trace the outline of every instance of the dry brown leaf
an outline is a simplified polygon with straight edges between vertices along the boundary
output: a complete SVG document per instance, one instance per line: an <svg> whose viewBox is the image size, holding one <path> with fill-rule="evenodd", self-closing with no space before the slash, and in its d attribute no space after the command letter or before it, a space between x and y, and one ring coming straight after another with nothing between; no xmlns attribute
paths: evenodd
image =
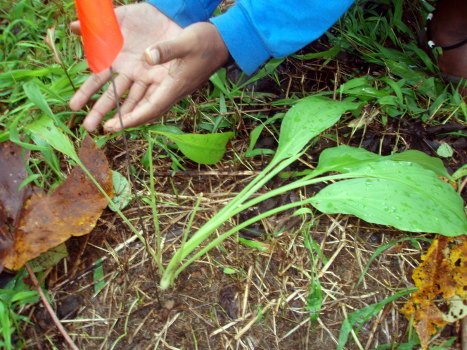
<svg viewBox="0 0 467 350"><path fill-rule="evenodd" d="M18 188L21 183L28 175L21 154L21 147L9 141L0 143L0 261L6 256L8 249L10 249L13 243L13 234L11 228L15 226L24 202L31 194L31 190L29 186L25 186L18 192ZM25 151L24 157L29 157L29 152Z"/></svg>
<svg viewBox="0 0 467 350"><path fill-rule="evenodd" d="M40 189L35 189L32 195L25 203L19 219L16 224L13 231L14 242L11 248L7 250L3 263L6 268L13 270L19 269L28 261L38 256L49 249L62 243L72 236L80 236L89 233L94 227L103 210L108 203L105 197L80 167L76 166L68 177L55 189L48 196ZM103 188L109 196L113 195L111 169L109 169L107 160L103 152L99 150L92 139L88 135L83 142L78 154L82 162Z"/></svg>
<svg viewBox="0 0 467 350"><path fill-rule="evenodd" d="M412 318L423 349L427 349L430 338L436 333L439 328L463 318L467 313L463 305L467 299L467 235L455 237L436 236L426 254L422 258L423 262L414 271L412 276L418 289L404 306L402 310L408 319Z"/></svg>

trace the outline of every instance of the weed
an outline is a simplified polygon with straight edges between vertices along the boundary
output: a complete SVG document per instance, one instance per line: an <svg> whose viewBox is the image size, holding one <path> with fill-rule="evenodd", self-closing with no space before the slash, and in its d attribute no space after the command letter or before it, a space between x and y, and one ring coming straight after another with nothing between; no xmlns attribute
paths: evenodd
<svg viewBox="0 0 467 350"><path fill-rule="evenodd" d="M32 291L29 287L23 280L28 274L24 268L17 273L15 277L4 286L0 291L0 327L1 331L0 346L4 349L14 349L21 345L24 341L21 330L24 329L24 323L30 323L29 319L21 314L26 306L37 302L39 298L37 291Z"/></svg>

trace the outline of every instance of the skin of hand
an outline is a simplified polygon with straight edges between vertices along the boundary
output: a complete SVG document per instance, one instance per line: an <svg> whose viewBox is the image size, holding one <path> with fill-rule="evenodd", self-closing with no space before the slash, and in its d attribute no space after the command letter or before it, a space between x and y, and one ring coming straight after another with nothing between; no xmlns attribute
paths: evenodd
<svg viewBox="0 0 467 350"><path fill-rule="evenodd" d="M128 93L121 107L124 128L137 126L158 118L180 100L192 92L204 82L228 60L228 51L215 26L209 23L197 23L183 29L150 4L142 3L117 7L116 12L124 38L124 47L112 65L114 72L118 74L115 80L119 98ZM73 97L70 102L70 108L75 111L80 110L99 89L111 78L109 69L99 74L90 76ZM95 130L106 114L112 110L116 104L113 89L111 85L96 102L82 124L88 132ZM104 129L108 132L116 132L122 130L117 116L115 115L104 123ZM71 27L73 32L79 34L79 22L72 22Z"/></svg>

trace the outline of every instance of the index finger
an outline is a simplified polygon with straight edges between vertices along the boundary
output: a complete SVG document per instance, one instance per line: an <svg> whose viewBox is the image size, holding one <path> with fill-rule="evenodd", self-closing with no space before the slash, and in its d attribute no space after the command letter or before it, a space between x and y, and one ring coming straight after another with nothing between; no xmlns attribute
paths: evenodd
<svg viewBox="0 0 467 350"><path fill-rule="evenodd" d="M135 127L156 119L160 117L183 98L185 94L185 90L179 91L181 90L177 80L170 79L166 79L158 86L151 86L146 93L146 95L132 111L122 116L123 127L126 128ZM104 124L104 129L109 132L117 132L121 130L121 126L117 115L116 115Z"/></svg>
<svg viewBox="0 0 467 350"><path fill-rule="evenodd" d="M90 99L94 95L111 77L110 70L106 70L96 75L96 74L91 75L73 96L69 103L70 108L74 111L80 110Z"/></svg>

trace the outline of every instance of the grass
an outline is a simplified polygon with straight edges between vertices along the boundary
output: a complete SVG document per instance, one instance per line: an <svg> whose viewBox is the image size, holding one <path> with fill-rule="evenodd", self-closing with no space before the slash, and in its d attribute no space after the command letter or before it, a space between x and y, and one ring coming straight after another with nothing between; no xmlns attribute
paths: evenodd
<svg viewBox="0 0 467 350"><path fill-rule="evenodd" d="M409 245L406 241L430 239L427 235L414 235L365 223L350 216L303 213L289 228L289 213L261 220L256 232L264 233L255 239L270 249L263 251L239 244L235 234L182 273L174 290L159 292L157 272L176 248L182 245L188 227L198 228L234 197L269 162L271 150L279 136L280 113L284 113L294 101L315 91L334 96L347 95L372 102L357 118L349 117L327 132L300 159L301 164L290 171L302 171L317 163L314 151L338 144L362 146L382 154L415 147L434 153L439 145L420 146L416 141L422 131L410 125L438 126L456 123L458 136L447 140L462 139L467 115L467 108L455 87L443 84L428 56L416 46L418 18L414 15L417 4L399 0L392 5L387 1L367 2L364 9L355 5L326 38L290 59L272 61L250 80L240 77L228 78L226 70L216 74L206 86L171 110L166 117L165 124L174 124L187 132L237 131L237 135L224 161L210 168L195 165L181 155L166 139L152 134L149 126L130 130L130 154L137 183L136 194L146 199L147 206L126 208L123 213L133 224L141 214L149 235L145 239L154 249L156 261L114 213L106 212L91 237L73 241L69 259L59 264L47 277L50 297L59 309L73 297L81 297L70 316L63 316L68 329L82 348L119 348L123 343L141 347L158 343L160 348L208 348L221 343L224 349L237 347L325 349L337 347L344 335L341 326L345 319L356 328L348 333L347 348L397 348L399 342L413 349L417 341L408 324L397 312L400 301L391 298L411 287L410 272L417 263L425 245ZM68 159L28 130L28 125L46 112L34 101L35 91L42 95L64 131L82 137L83 131L77 127L85 112L76 113L76 125L67 125L72 114L66 106L73 90L63 66L76 87L84 81L86 72L80 40L68 32L67 25L74 16L72 2L42 2L33 0L9 2L1 1L0 96L0 142L9 139L23 142L34 151L29 163L30 181L47 189L54 188L63 178ZM18 334L14 340L26 348L34 348L49 341L59 347L60 339L54 330L39 328L44 319L31 299L19 297L28 290L24 284L18 287L7 286L2 293L16 295L18 302L3 302L11 312L2 319L2 329ZM125 174L120 137L97 136L112 161L113 169ZM52 50L43 42L46 31L56 25L56 47L64 66L54 62ZM454 147L456 156L446 160L452 168L462 166L459 148ZM317 188L299 188L291 195L304 198ZM241 214L230 219L229 228L249 218ZM228 306L238 305L237 319L229 317ZM107 259L97 269L86 269L103 256ZM363 312L370 321L353 323ZM281 180L274 180L264 191L277 187ZM347 60L337 59L339 53L345 53ZM28 319L37 325L25 327ZM101 290L94 294L96 283ZM10 339L4 332L3 341Z"/></svg>

